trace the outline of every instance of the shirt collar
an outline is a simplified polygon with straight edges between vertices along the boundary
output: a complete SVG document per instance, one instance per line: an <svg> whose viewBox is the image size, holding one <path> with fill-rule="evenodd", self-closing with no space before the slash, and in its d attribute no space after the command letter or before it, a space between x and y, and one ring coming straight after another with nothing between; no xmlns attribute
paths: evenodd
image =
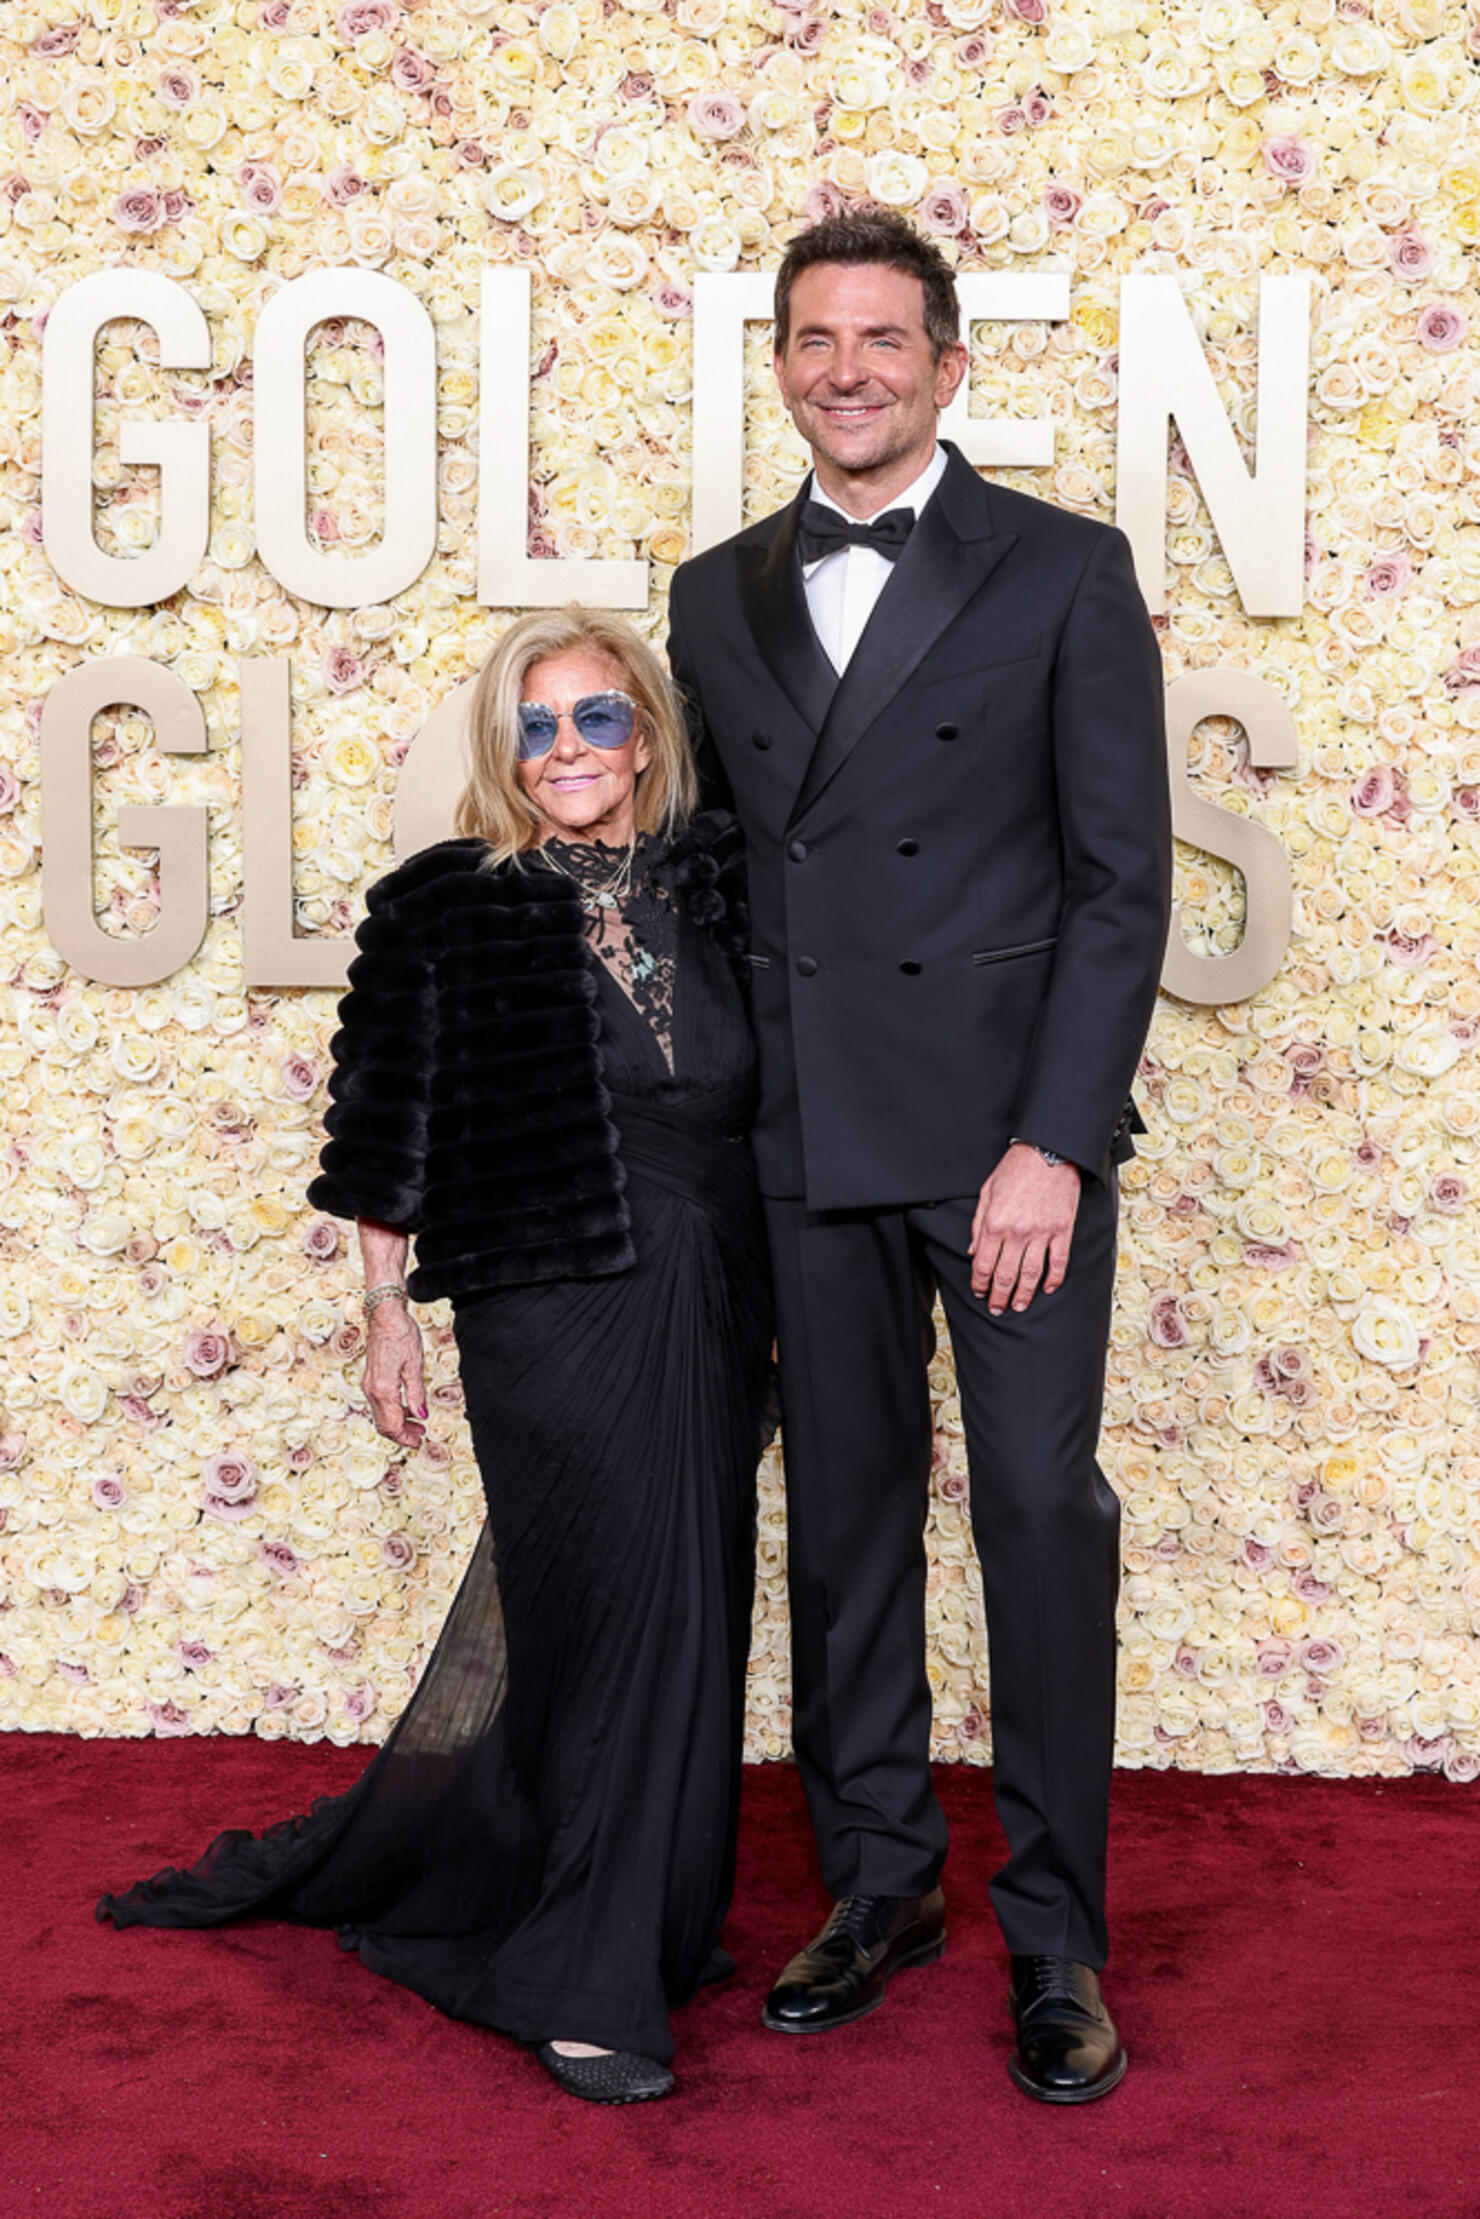
<svg viewBox="0 0 1480 2219"><path fill-rule="evenodd" d="M871 522L876 515L902 507L911 508L917 517L936 489L946 469L948 458L946 449L937 441L932 458L914 482L865 519L850 517L850 521ZM849 515L820 488L815 471L810 472L805 495L840 514Z"/></svg>

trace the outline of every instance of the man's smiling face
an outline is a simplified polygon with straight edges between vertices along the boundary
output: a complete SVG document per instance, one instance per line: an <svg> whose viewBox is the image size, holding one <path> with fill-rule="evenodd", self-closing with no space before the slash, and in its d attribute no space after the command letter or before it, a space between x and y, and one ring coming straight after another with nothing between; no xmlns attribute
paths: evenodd
<svg viewBox="0 0 1480 2219"><path fill-rule="evenodd" d="M824 488L838 498L833 481L887 481L890 491L902 486L926 466L934 449L938 414L956 392L965 368L965 347L946 347L937 359L924 323L924 288L918 276L885 264L818 264L800 271L791 289L787 345L775 358L776 375L787 409L818 461Z"/></svg>

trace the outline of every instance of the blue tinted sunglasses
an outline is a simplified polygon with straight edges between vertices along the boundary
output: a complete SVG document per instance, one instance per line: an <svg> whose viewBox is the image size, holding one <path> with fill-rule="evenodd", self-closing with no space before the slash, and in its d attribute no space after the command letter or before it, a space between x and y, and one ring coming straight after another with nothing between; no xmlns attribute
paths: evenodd
<svg viewBox="0 0 1480 2219"><path fill-rule="evenodd" d="M615 752L632 739L638 713L636 703L620 689L580 697L568 714L582 742L595 749ZM519 738L518 759L526 762L546 755L554 745L558 734L561 713L543 703L521 702L518 707Z"/></svg>

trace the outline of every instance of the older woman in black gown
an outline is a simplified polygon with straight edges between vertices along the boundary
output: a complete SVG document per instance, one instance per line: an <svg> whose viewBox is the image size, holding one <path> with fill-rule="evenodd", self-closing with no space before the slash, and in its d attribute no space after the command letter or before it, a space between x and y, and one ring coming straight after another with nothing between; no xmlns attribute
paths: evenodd
<svg viewBox="0 0 1480 2219"><path fill-rule="evenodd" d="M426 1413L421 1341L407 1298L452 1297L462 1384L489 1515L438 1645L404 1714L355 1787L262 1835L223 1833L191 1870L167 1870L98 1905L115 1924L204 1926L254 1914L334 1927L364 1962L453 2014L514 2035L573 2093L607 2103L644 2100L672 2087L669 2009L729 1966L717 1945L732 1878L754 1547L754 1476L763 1434L771 1324L762 1228L746 1134L754 1087L751 1047L735 966L743 922L735 828L719 815L687 818L694 782L670 686L649 648L618 619L571 608L517 621L478 680L460 838L423 851L373 887L335 1043L328 1142L310 1200L359 1221L369 1314L365 1389L380 1432L414 1445ZM402 1279L411 1232L417 1268Z"/></svg>

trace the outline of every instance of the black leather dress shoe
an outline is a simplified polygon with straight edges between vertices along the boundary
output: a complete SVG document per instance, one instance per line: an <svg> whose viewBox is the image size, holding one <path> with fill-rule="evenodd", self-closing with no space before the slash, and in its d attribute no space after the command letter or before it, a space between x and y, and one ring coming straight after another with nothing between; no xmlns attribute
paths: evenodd
<svg viewBox="0 0 1480 2219"><path fill-rule="evenodd" d="M763 2012L763 2024L772 2030L793 2033L825 2031L862 2017L881 2004L889 1978L901 1967L926 1964L941 1956L946 1944L943 1892L938 1888L921 1899L859 1894L839 1899L819 1937L788 1964L768 1996Z"/></svg>
<svg viewBox="0 0 1480 2219"><path fill-rule="evenodd" d="M1017 2027L1017 2045L1008 2067L1014 2083L1028 2095L1044 2102L1063 2104L1085 2103L1109 2093L1124 2076L1129 2060L1103 2001L1096 1972L1076 1960L1052 1955L1012 1955L1009 2002Z"/></svg>
<svg viewBox="0 0 1480 2219"><path fill-rule="evenodd" d="M549 2042L536 2046L535 2056L564 2091L591 2102L616 2105L653 2100L667 2095L674 2087L674 2077L667 2067L645 2056L617 2051L590 2057L564 2055Z"/></svg>

